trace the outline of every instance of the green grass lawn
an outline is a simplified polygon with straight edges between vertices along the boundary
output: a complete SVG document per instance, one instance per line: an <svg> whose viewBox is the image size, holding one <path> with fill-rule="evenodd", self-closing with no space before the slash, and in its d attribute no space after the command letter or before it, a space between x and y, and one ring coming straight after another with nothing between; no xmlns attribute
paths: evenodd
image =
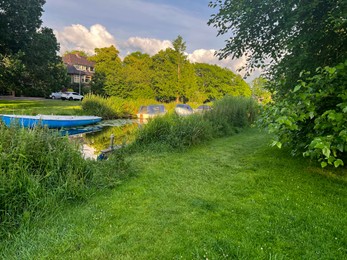
<svg viewBox="0 0 347 260"><path fill-rule="evenodd" d="M306 160L289 157L287 153L268 146L269 137L253 129L231 137L219 139L203 146L199 146L182 153L141 153L130 158L137 167L137 173L114 189L101 192L83 204L66 206L50 217L21 230L18 234L0 244L0 257L6 259L190 259L347 259L347 181L346 168L337 171L330 169L323 170Z"/></svg>
<svg viewBox="0 0 347 260"><path fill-rule="evenodd" d="M79 115L82 113L81 102L77 101L68 101L45 99L40 100L0 100L0 114L12 114L33 115L42 114L51 115L49 114L58 115Z"/></svg>

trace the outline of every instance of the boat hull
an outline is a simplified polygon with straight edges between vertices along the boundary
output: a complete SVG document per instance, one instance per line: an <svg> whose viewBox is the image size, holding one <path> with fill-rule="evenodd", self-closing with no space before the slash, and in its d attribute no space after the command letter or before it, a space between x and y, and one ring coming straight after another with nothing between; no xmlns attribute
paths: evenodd
<svg viewBox="0 0 347 260"><path fill-rule="evenodd" d="M49 128L69 128L79 126L89 125L94 124L101 121L102 117L90 116L54 116L42 115L32 116L10 115L2 115L2 120L7 127L13 124L18 124L22 127L30 128L37 125L46 126Z"/></svg>

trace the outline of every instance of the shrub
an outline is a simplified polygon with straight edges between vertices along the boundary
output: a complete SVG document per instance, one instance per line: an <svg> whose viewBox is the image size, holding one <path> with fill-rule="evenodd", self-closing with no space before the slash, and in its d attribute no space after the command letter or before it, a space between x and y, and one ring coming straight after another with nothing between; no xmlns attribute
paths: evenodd
<svg viewBox="0 0 347 260"><path fill-rule="evenodd" d="M346 85L347 79L347 61L334 67L317 68L316 75L311 76L307 73L302 73L305 79L299 81L297 86L283 99L278 101L267 107L259 123L268 128L270 132L276 134L272 144L279 147L286 146L290 147L293 155L301 154L314 158L320 162L322 167L329 165L333 165L336 167L343 166L346 155L347 147L347 89Z"/></svg>

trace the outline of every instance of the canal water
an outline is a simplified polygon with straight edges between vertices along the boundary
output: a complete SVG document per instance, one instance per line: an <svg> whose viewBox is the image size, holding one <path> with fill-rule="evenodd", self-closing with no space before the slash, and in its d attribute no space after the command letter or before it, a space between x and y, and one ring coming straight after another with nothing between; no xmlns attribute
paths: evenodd
<svg viewBox="0 0 347 260"><path fill-rule="evenodd" d="M81 144L83 154L85 158L92 159L96 159L100 155L101 151L110 147L111 143L111 136L113 136L113 145L118 146L128 144L134 140L136 130L140 127L140 122L137 120L117 119L119 120L104 120L97 124L91 126L87 126L82 128L75 128L67 130L62 133L69 135L69 139L80 142Z"/></svg>

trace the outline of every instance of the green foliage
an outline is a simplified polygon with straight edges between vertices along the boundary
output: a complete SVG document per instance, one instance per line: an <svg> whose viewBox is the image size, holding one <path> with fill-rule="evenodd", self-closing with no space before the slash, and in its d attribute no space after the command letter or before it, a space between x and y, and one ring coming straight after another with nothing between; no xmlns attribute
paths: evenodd
<svg viewBox="0 0 347 260"><path fill-rule="evenodd" d="M102 48L95 48L95 55L88 58L95 63L95 69L99 75L98 77L94 78L94 84L98 86L101 84L104 86L104 90L106 94L112 96L125 97L127 91L121 87L124 86L122 83L123 78L121 73L120 73L122 65L121 59L119 57L119 51L113 46Z"/></svg>
<svg viewBox="0 0 347 260"><path fill-rule="evenodd" d="M266 89L266 86L267 80L261 77L259 77L253 80L251 85L252 87L252 96L259 102L263 104L267 104L267 103L271 102L271 92Z"/></svg>
<svg viewBox="0 0 347 260"><path fill-rule="evenodd" d="M217 28L219 35L230 33L231 37L227 42L225 47L219 52L219 57L224 58L228 56L239 58L246 56L247 60L246 67L249 71L254 68L263 66L265 60L270 60L275 64L268 69L270 76L277 81L284 79L284 83L277 86L282 88L277 90L282 96L296 83L300 71L304 70L312 72L318 67L333 66L347 58L347 19L347 2L334 0L293 1L261 0L251 1L247 0L229 1L216 0L210 3L210 7L219 9L216 15L212 15L209 24Z"/></svg>
<svg viewBox="0 0 347 260"><path fill-rule="evenodd" d="M41 213L53 206L56 201L63 200L69 200L83 196L83 191L87 180L92 176L88 166L88 162L83 160L80 153L72 143L69 143L67 138L59 136L46 129L39 128L29 129L25 129L13 126L9 128L0 123L0 217L1 221L0 230L2 231L11 229L19 226L22 221L28 221L39 209Z"/></svg>
<svg viewBox="0 0 347 260"><path fill-rule="evenodd" d="M82 57L88 58L90 55L88 55L85 51L81 50L73 50L69 51L66 51L63 56L67 55L68 54L77 54Z"/></svg>
<svg viewBox="0 0 347 260"><path fill-rule="evenodd" d="M17 89L18 94L29 96L48 96L53 90L61 89L69 84L69 80L66 67L63 63L61 57L57 55L59 48L57 41L52 29L48 28L41 28L33 37L29 44L23 50L25 54L22 59L22 61L26 68L21 78L21 83Z"/></svg>
<svg viewBox="0 0 347 260"><path fill-rule="evenodd" d="M14 0L2 0L0 3L0 54L8 55L15 54L28 44L30 44L31 38L36 34L36 30L40 27L42 22L41 17L43 10L43 6L46 0L32 0L28 1Z"/></svg>
<svg viewBox="0 0 347 260"><path fill-rule="evenodd" d="M211 99L209 100L219 99L226 95L237 96L251 97L251 92L250 88L246 82L242 79L240 75L237 75L230 70L225 68L222 68L216 65L212 65L201 63L194 64L195 73L197 77L197 81L199 92L204 94L206 98L204 99Z"/></svg>
<svg viewBox="0 0 347 260"><path fill-rule="evenodd" d="M0 92L5 93L11 91L15 91L17 95L40 96L47 96L50 92L68 84L68 79L66 69L62 63L61 59L57 54L59 50L59 46L52 30L48 28L40 28L41 22L42 7L45 2L44 0L18 1L19 0L10 1L0 1Z"/></svg>
<svg viewBox="0 0 347 260"><path fill-rule="evenodd" d="M134 99L138 99L142 98L149 99L155 99L155 94L152 88L151 82L152 80L152 70L150 69L152 65L152 61L151 57L147 54L143 54L140 52L134 52L125 57L123 61L123 66L121 72L124 76L124 88L128 90L124 97L128 97Z"/></svg>
<svg viewBox="0 0 347 260"><path fill-rule="evenodd" d="M152 57L153 63L152 67L153 73L153 88L158 97L162 100L170 100L174 99L178 100L184 97L189 98L193 98L195 92L197 88L196 79L194 74L194 70L192 66L184 55L170 48L165 49L167 50L162 50L157 54Z"/></svg>
<svg viewBox="0 0 347 260"><path fill-rule="evenodd" d="M347 62L341 63L334 67L318 68L315 74L303 73L305 79L300 81L291 92L287 94L286 98L281 101L279 100L267 108L265 113L261 122L264 126L268 126L269 130L277 136L272 144L281 147L282 145L291 147L293 154L303 153L304 156L309 156L316 159L320 162L322 167L329 165L333 165L336 167L343 166L346 161L347 147L347 89L346 85L347 79Z"/></svg>
<svg viewBox="0 0 347 260"><path fill-rule="evenodd" d="M213 109L202 114L196 114L186 117L180 117L174 114L158 117L149 121L149 123L140 129L133 145L136 149L139 147L154 146L154 149L181 149L192 146L213 138L232 134L250 125L255 120L256 106L255 102L251 99L245 98L226 97L214 104Z"/></svg>

